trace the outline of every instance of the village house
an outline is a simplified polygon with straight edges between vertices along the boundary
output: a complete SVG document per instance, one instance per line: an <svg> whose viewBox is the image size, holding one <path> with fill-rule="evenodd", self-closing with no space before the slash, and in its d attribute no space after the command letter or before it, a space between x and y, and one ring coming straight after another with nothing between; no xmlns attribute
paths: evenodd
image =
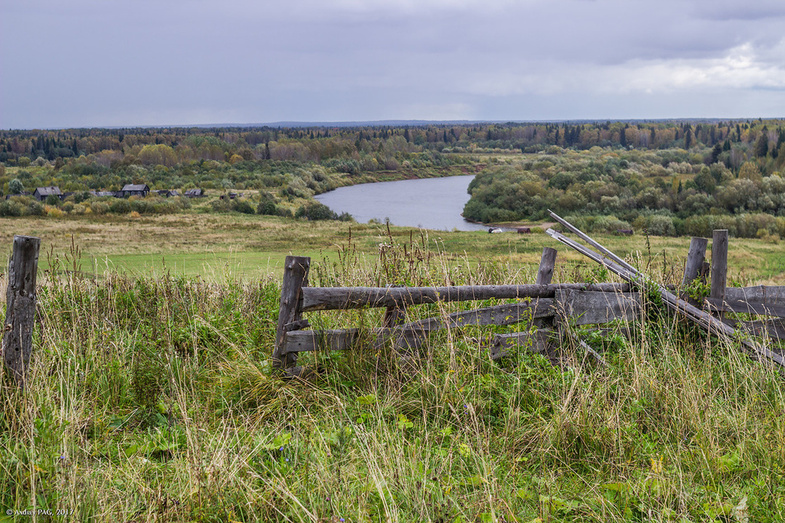
<svg viewBox="0 0 785 523"><path fill-rule="evenodd" d="M204 192L203 189L199 188L194 188L190 189L187 189L184 194L185 197L191 198L200 197L204 196Z"/></svg>
<svg viewBox="0 0 785 523"><path fill-rule="evenodd" d="M33 195L37 200L42 201L46 200L50 196L55 196L59 199L63 199L63 195L59 187L55 186L50 186L46 187L39 187L34 191Z"/></svg>
<svg viewBox="0 0 785 523"><path fill-rule="evenodd" d="M116 193L116 197L123 198L133 196L138 196L145 197L150 192L150 188L145 184L126 184L121 190Z"/></svg>

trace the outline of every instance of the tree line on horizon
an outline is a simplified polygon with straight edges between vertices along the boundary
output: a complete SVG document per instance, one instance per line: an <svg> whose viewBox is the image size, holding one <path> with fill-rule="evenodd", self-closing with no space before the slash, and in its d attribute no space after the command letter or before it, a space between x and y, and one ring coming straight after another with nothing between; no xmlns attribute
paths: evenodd
<svg viewBox="0 0 785 523"><path fill-rule="evenodd" d="M270 160L312 162L376 159L378 163L360 162L358 170L397 169L400 165L395 163L402 154L430 151L467 153L479 150L519 150L524 153L537 152L548 145L582 150L597 146L643 149L696 148L712 147L718 156L721 152L752 149L756 157L767 155L776 158L785 139L785 121L756 119L693 123L689 121L564 123L495 124L434 124L418 126L322 127L300 128L250 127L204 128L198 127L35 130L0 130L0 163L24 166L39 159L64 165L67 160L85 156L106 167L126 163L172 167L180 164L205 160L232 162ZM732 154L731 162L741 166L739 154Z"/></svg>

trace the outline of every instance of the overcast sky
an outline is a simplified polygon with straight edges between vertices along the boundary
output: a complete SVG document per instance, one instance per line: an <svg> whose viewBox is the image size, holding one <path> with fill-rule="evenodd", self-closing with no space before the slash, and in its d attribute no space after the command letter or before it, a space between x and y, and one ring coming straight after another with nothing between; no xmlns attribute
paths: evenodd
<svg viewBox="0 0 785 523"><path fill-rule="evenodd" d="M451 120L542 120L707 117L785 117L785 0L97 0L0 0L0 128L43 128L274 122L279 121L372 121L390 119Z"/></svg>

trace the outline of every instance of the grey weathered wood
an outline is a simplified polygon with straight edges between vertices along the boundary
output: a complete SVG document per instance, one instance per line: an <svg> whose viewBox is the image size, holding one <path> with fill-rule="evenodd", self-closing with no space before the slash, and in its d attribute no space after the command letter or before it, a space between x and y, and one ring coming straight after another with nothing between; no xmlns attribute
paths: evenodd
<svg viewBox="0 0 785 523"><path fill-rule="evenodd" d="M710 310L716 312L726 312L743 313L766 316L785 318L785 306L749 301L735 300L731 300L725 299L706 298L706 302L710 305Z"/></svg>
<svg viewBox="0 0 785 523"><path fill-rule="evenodd" d="M272 357L274 368L287 368L293 366L296 361L296 353L287 353L285 345L287 330L287 326L301 320L302 311L300 305L303 288L307 286L310 263L310 257L287 256L285 260L278 323L276 331L276 342Z"/></svg>
<svg viewBox="0 0 785 523"><path fill-rule="evenodd" d="M632 320L640 315L640 297L638 293L610 293L574 290L561 290L556 292L555 300L557 312L562 316L562 320L574 325L604 324L615 320Z"/></svg>
<svg viewBox="0 0 785 523"><path fill-rule="evenodd" d="M533 332L523 332L507 334L496 334L491 345L491 359L495 361L508 356L508 349L515 346L522 346L535 353L541 353L546 352L549 346L549 340L554 335L553 331L547 330L539 329Z"/></svg>
<svg viewBox="0 0 785 523"><path fill-rule="evenodd" d="M18 387L24 388L27 370L32 352L32 338L35 319L37 266L40 246L40 238L15 235L12 254L9 261L8 274L6 319L2 344L4 364Z"/></svg>
<svg viewBox="0 0 785 523"><path fill-rule="evenodd" d="M405 287L401 288L381 287L302 287L301 312L321 310L350 309L369 307L384 307L410 305L452 301L467 301L491 299L542 298L552 298L557 289L583 289L607 292L626 291L630 289L627 284L609 283L586 284L563 283L546 285L529 284L525 285L493 285L426 287Z"/></svg>
<svg viewBox="0 0 785 523"><path fill-rule="evenodd" d="M357 346L363 334L370 347L377 347L387 341L392 340L401 348L415 348L420 347L430 333L446 328L459 328L471 325L508 325L534 318L550 316L554 315L552 299L541 299L513 304L508 304L450 314L444 317L433 317L389 328L367 329L363 331L356 329L342 329L318 331L302 330L287 332L284 344L284 353L291 353L321 350L346 350Z"/></svg>
<svg viewBox="0 0 785 523"><path fill-rule="evenodd" d="M406 319L406 306L405 305L392 305L387 307L385 313L383 320L383 327L394 327L403 324ZM403 285L396 285L393 287L403 287Z"/></svg>
<svg viewBox="0 0 785 523"><path fill-rule="evenodd" d="M686 317L711 333L722 336L731 340L739 340L744 348L757 355L762 356L781 366L785 367L785 358L761 345L743 339L739 339L735 330L728 325L672 294L663 286L649 282L654 287L658 290L665 304L674 311ZM593 260L605 266L610 270L624 279L636 285L641 285L646 282L645 276L636 270L631 271L594 251L568 238L556 231L549 229L545 232L555 239L569 246ZM552 214L558 220L562 219Z"/></svg>
<svg viewBox="0 0 785 523"><path fill-rule="evenodd" d="M705 259L705 254L708 242L708 239L700 237L692 237L684 270L682 286L683 292L682 297L693 305L698 306L699 304L687 296L686 290L694 280L700 277Z"/></svg>
<svg viewBox="0 0 785 523"><path fill-rule="evenodd" d="M753 286L749 287L726 287L725 292L725 299L732 301L748 301L761 303L766 305L779 306L785 306L785 287L779 286Z"/></svg>
<svg viewBox="0 0 785 523"><path fill-rule="evenodd" d="M353 347L360 338L361 333L360 329L334 329L321 331L307 330L294 331L286 333L285 346L285 350L286 354L320 350L347 350ZM373 329L367 332L370 340L381 334L382 329Z"/></svg>
<svg viewBox="0 0 785 523"><path fill-rule="evenodd" d="M557 255L557 250L549 247L544 247L535 282L538 285L546 285L551 283Z"/></svg>
<svg viewBox="0 0 785 523"><path fill-rule="evenodd" d="M728 229L713 230L711 270L711 283L710 298L721 300L725 298L727 270L728 242Z"/></svg>
<svg viewBox="0 0 785 523"><path fill-rule="evenodd" d="M597 242L589 236L570 223L565 220L553 212L549 210L550 217L551 216L566 228L591 245L600 251L604 256L608 258L616 264L628 271L637 272L637 270L621 258Z"/></svg>
<svg viewBox="0 0 785 523"><path fill-rule="evenodd" d="M553 299L549 298L542 298L529 301L495 306L453 313L443 317L439 316L416 321L401 326L401 328L411 328L430 331L448 327L453 328L458 328L470 325L509 325L530 319L554 316Z"/></svg>
<svg viewBox="0 0 785 523"><path fill-rule="evenodd" d="M311 326L307 319L301 319L296 321L289 323L284 326L284 330L287 332L305 329Z"/></svg>

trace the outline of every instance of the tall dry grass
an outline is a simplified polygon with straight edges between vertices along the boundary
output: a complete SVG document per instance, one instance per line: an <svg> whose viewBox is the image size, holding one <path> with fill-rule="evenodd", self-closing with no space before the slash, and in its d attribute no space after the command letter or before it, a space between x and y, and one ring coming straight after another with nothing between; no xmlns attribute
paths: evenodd
<svg viewBox="0 0 785 523"><path fill-rule="evenodd" d="M652 303L624 336L621 326L604 333L577 331L609 364L598 367L579 348L563 345L561 367L521 347L500 363L492 362L486 341L494 334L530 326L468 328L438 332L416 353L402 359L392 348L302 355L300 362L318 370L306 380L284 381L271 372L269 361L275 330L279 284L274 278L248 283L229 280L220 283L167 276L131 278L116 274L93 280L76 271L57 270L42 281L29 387L22 395L3 381L0 398L0 510L33 513L35 520L57 519L58 510L79 521L500 521L778 521L785 518L783 379L774 369L743 356L737 347L695 331ZM499 283L532 282L535 267L498 263L480 264L433 247L431 239L413 234L408 238L387 237L374 257L348 245L337 260L314 263L312 284L349 285ZM309 314L312 324L324 327L379 326L379 310ZM604 279L603 272L586 265L564 269L558 279ZM410 319L448 313L468 304L411 307ZM673 268L651 262L649 268L667 282Z"/></svg>

